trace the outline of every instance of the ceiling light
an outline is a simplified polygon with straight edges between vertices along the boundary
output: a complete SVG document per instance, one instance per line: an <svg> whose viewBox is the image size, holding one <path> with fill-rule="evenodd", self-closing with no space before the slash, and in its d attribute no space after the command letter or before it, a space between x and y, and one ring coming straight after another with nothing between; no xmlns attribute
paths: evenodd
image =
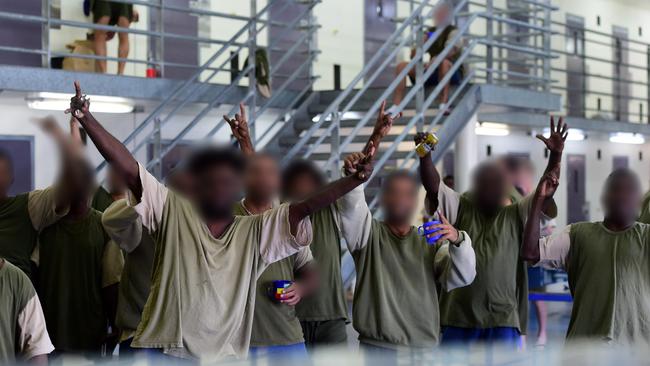
<svg viewBox="0 0 650 366"><path fill-rule="evenodd" d="M571 128L568 131L567 141L580 141L585 140L586 136L583 130ZM550 128L544 128L543 133L544 137L548 138L550 135Z"/></svg>
<svg viewBox="0 0 650 366"><path fill-rule="evenodd" d="M482 123L477 123L475 128L475 132L477 135L492 136L505 136L509 135L510 131L507 125L499 123L484 122Z"/></svg>
<svg viewBox="0 0 650 366"><path fill-rule="evenodd" d="M44 110L64 111L69 108L71 94L41 92L27 95L25 99L29 108L33 109ZM132 112L134 108L134 104L132 100L126 98L106 96L93 95L89 96L91 102L90 107L90 111L94 113L128 113Z"/></svg>
<svg viewBox="0 0 650 366"><path fill-rule="evenodd" d="M346 112L341 116L340 120L360 120L364 115L364 113L360 112L348 111L350 112ZM320 119L322 115L323 114L318 114L312 118L312 122L317 123ZM326 119L325 117L325 121L331 121L332 119L332 114L330 114Z"/></svg>
<svg viewBox="0 0 650 366"><path fill-rule="evenodd" d="M628 133L618 132L610 135L610 142L618 143L633 144L643 144L645 141L644 137L640 134L634 133Z"/></svg>

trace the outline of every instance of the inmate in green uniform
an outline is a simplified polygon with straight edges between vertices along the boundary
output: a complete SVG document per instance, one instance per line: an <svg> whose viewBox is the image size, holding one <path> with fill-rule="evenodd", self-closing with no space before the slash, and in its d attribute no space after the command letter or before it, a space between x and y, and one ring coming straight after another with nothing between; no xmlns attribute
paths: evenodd
<svg viewBox="0 0 650 366"><path fill-rule="evenodd" d="M112 263L121 263L119 250L110 250L107 246L108 240L101 223L101 213L93 209L89 209L85 216L79 219L64 218L43 230L39 237L38 261L39 265L38 291L43 305L48 331L57 350L69 352L99 352L107 334L108 318L103 304L101 291L103 287L119 282L106 277L106 272Z"/></svg>
<svg viewBox="0 0 650 366"><path fill-rule="evenodd" d="M207 228L200 213L193 204L160 183L140 165L139 171L142 187L142 193L139 203L130 198L130 203L141 217L143 225L149 230L156 244L151 291L132 344L133 347L152 348L162 348L166 354L188 358L200 358L207 361L232 357L245 358L249 348L255 304L257 279L269 264L293 255L311 242L311 224L307 218L298 224L295 236L291 234L288 218L290 205L283 204L260 215L248 216L234 216L233 221L219 238L214 237Z"/></svg>
<svg viewBox="0 0 650 366"><path fill-rule="evenodd" d="M312 259L308 247L303 249L298 253L269 265L257 280L255 306L253 318L253 324L250 343L251 347L259 347L283 345L290 345L304 342L301 326L294 307L277 301L271 298L272 280L284 280L295 281L295 272ZM240 216L249 216L250 214L240 201L235 205L234 214Z"/></svg>
<svg viewBox="0 0 650 366"><path fill-rule="evenodd" d="M302 325L305 341L308 345L323 344L338 344L347 342L346 322L348 318L348 314L341 273L341 243L338 226L335 219L336 204L314 213L311 217L313 232L313 241L310 246L319 275L319 283L318 290L300 301L296 307L297 313Z"/></svg>
<svg viewBox="0 0 650 366"><path fill-rule="evenodd" d="M531 196L516 203L502 208L493 216L486 216L479 211L470 194L461 195L441 184L439 190L439 198L440 208L458 230L464 230L472 239L476 256L476 278L471 285L442 294L440 302L441 322L443 326L461 328L482 329L502 327L514 328L525 334L527 322L522 318L527 312L520 306L527 306L527 277L519 254L525 219L530 208Z"/></svg>
<svg viewBox="0 0 650 366"><path fill-rule="evenodd" d="M601 340L623 344L639 343L646 345L650 344L650 268L650 225L636 222L632 227L620 232L614 232L606 228L602 222L572 224L560 232L540 240L540 264L546 267L564 269L568 272L569 285L574 301L567 336L569 340L584 339Z"/></svg>
<svg viewBox="0 0 650 366"><path fill-rule="evenodd" d="M49 354L53 349L52 345L45 329L45 323L39 301L30 279L18 268L0 257L0 364L13 364L17 361L25 361L35 356Z"/></svg>
<svg viewBox="0 0 650 366"><path fill-rule="evenodd" d="M0 257L4 258L22 270L31 278L31 263L30 258L36 246L39 229L55 221L66 213L56 214L55 209L55 188L51 187L44 190L40 190L11 197L0 199Z"/></svg>

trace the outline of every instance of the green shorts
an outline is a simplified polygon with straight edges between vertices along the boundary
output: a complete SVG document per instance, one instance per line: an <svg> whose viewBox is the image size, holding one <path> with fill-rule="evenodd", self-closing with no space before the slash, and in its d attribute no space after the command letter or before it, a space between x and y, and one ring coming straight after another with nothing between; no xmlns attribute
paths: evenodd
<svg viewBox="0 0 650 366"><path fill-rule="evenodd" d="M93 20L96 24L99 19L106 16L110 17L108 25L117 25L119 17L123 17L127 18L130 22L133 16L133 5L131 4L120 3L111 1L99 0L93 0L92 5Z"/></svg>

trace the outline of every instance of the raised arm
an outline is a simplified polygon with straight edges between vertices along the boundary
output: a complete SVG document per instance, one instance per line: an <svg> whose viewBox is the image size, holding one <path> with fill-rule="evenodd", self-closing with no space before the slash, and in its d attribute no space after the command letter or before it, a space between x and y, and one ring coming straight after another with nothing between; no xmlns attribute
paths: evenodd
<svg viewBox="0 0 650 366"><path fill-rule="evenodd" d="M241 150L244 155L249 156L255 153L255 149L250 137L250 132L247 121L246 112L243 103L240 103L240 114L235 114L235 118L230 118L224 114L223 116L224 120L228 123L231 129L233 135L237 140L239 144Z"/></svg>
<svg viewBox="0 0 650 366"><path fill-rule="evenodd" d="M548 199L551 199L556 190L559 183L557 176L552 171L545 174L540 181L533 197L532 207L530 208L525 226L523 237L523 241L521 245L520 255L523 260L527 261L531 264L535 264L539 262L540 258L540 248L539 244L540 236L540 221L542 217L542 211Z"/></svg>
<svg viewBox="0 0 650 366"><path fill-rule="evenodd" d="M301 202L292 203L289 208L289 220L291 233L296 234L298 223L312 214L334 203L340 198L369 179L373 172L372 157L375 151L371 144L368 154L359 155L363 157L354 168L354 173L346 176L330 183L320 190Z"/></svg>
<svg viewBox="0 0 650 366"><path fill-rule="evenodd" d="M438 200L438 196L441 178L432 160L431 154L429 151L426 155L420 157L419 172L423 187L425 187L427 204L429 212L434 212L438 210L439 203ZM416 146L424 141L426 137L426 133L417 133L414 138Z"/></svg>
<svg viewBox="0 0 650 366"><path fill-rule="evenodd" d="M561 160L565 142L568 135L568 125L563 122L563 118L560 117L556 127L553 116L550 117L550 135L547 139L543 135L539 134L536 137L542 141L550 151L549 160L543 176L540 182L540 186L549 176L549 174L557 180L560 178L561 164ZM554 188L550 196L546 197L543 203L542 211L545 213L549 213L549 211L554 205L552 201L555 190ZM539 223L539 219L535 222Z"/></svg>
<svg viewBox="0 0 650 366"><path fill-rule="evenodd" d="M116 169L123 177L128 187L138 200L141 198L142 192L141 182L139 176L138 164L129 151L123 144L102 127L89 111L90 100L82 92L79 84L76 80L74 84L76 92L75 96L71 98L70 109L66 110L66 113L71 113L84 128L86 132L107 162L113 165Z"/></svg>
<svg viewBox="0 0 650 366"><path fill-rule="evenodd" d="M368 156L372 148L373 159L374 157L374 153L378 151L381 140L388 134L392 126L394 121L402 117L402 112L400 112L394 116L385 113L385 109L386 101L383 101L380 106L380 109L371 135L362 152Z"/></svg>

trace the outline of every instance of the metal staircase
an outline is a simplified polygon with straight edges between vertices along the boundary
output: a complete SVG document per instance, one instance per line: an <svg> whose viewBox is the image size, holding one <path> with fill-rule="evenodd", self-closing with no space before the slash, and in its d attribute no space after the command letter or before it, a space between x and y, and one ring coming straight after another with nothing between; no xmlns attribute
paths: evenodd
<svg viewBox="0 0 650 366"><path fill-rule="evenodd" d="M417 131L437 132L442 141L433 157L436 161L442 157L443 152L451 146L457 135L480 109L495 111L533 110L546 112L559 109L559 97L550 94L549 61L553 57L547 48L550 31L549 14L555 9L546 3L524 0L519 2L520 8L511 8L509 14L521 12L545 15L531 17L529 23L493 9L491 0L481 3L460 0L452 10L458 31L441 53L427 64L424 58L426 51L442 34L441 26L424 43L422 35L427 27L426 22L443 2L429 1L417 2L410 14L400 22L393 33L353 80L341 91L320 91L306 100L289 123L290 128L284 128L269 148L281 154L284 163L296 157L307 158L318 163L335 178L340 172L340 158L349 153L360 150L368 139L381 102L385 100L389 101L399 81L406 77L409 70L415 69L416 81L398 107L404 114L381 144L375 163L375 174L366 185L366 194L372 209L376 209L379 178L391 170L400 168L414 170L418 163L413 150L412 138ZM395 74L393 62L405 46L414 46L417 52L402 72L394 77L386 88L371 87L378 75ZM454 106L448 116L432 106L451 77L462 65L466 70L462 82L451 90L448 105ZM456 45L462 44L461 54L455 57L451 70L436 86L430 89L425 86L423 81L429 78ZM524 31L536 32L526 43L511 41L495 30L495 22L505 23ZM517 69L507 64L494 62L494 55L513 54L529 66ZM472 32L484 24L487 30L479 37Z"/></svg>

